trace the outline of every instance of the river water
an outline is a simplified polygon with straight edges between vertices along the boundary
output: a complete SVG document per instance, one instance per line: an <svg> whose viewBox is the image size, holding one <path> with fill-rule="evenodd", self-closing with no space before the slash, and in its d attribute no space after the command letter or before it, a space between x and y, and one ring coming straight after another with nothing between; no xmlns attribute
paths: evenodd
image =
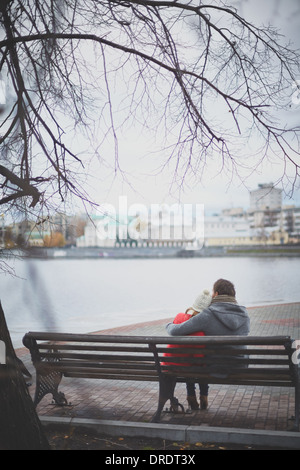
<svg viewBox="0 0 300 470"><path fill-rule="evenodd" d="M17 278L6 274L0 274L0 297L15 348L20 347L23 335L28 331L55 331L79 333L86 333L141 322L167 318L171 318L191 305L196 297L205 288L211 289L215 280L221 277L231 280L235 284L238 302L248 307L258 305L295 302L300 301L299 282L300 258L282 257L275 258L243 257L210 258L135 259L93 259L69 260L65 259L53 260L12 260Z"/></svg>

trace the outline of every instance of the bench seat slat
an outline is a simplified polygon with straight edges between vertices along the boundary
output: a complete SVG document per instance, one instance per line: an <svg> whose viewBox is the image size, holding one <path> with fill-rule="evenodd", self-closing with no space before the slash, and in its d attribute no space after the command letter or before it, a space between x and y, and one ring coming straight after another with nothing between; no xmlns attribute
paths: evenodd
<svg viewBox="0 0 300 470"><path fill-rule="evenodd" d="M134 375L133 374L129 376L129 373L123 373L116 376L113 370L111 374L109 372L103 373L94 372L90 372L86 373L81 371L72 371L64 374L65 377L76 378L98 379L109 380L120 380L124 381L128 380L141 381L155 382L159 382L159 376L157 375L146 374Z"/></svg>
<svg viewBox="0 0 300 470"><path fill-rule="evenodd" d="M225 384L245 384L250 383L257 386L268 385L272 384L275 386L293 386L293 383L290 377L286 376L276 376L254 375L240 374L221 375L197 374L196 377L192 374L178 374L176 381L180 382L184 382L188 381L197 383L202 382L212 384L216 383Z"/></svg>
<svg viewBox="0 0 300 470"><path fill-rule="evenodd" d="M89 367L91 368L84 368L76 366L72 367L68 367L64 366L60 369L67 377L69 373L73 373L98 374L113 374L116 378L120 375L145 376L149 375L153 376L159 376L155 370L151 369L148 370L144 369L141 370L128 367L121 369L116 365L112 365L111 367L103 368Z"/></svg>
<svg viewBox="0 0 300 470"><path fill-rule="evenodd" d="M184 375L188 374L197 376L202 374L203 375L208 376L211 374L238 374L242 374L246 376L260 377L279 376L289 377L291 376L289 368L273 368L275 369L257 367L247 368L238 368L230 369L228 366L228 370L223 368L209 367L201 367L193 366L186 368L174 365L170 365L166 366L163 366L163 373L167 372L180 375Z"/></svg>
<svg viewBox="0 0 300 470"><path fill-rule="evenodd" d="M209 380L211 385L216 384L226 385L257 386L263 386L286 387L292 387L293 385L291 381L279 380L260 380L259 383L256 379L236 378L226 378L210 377ZM178 377L177 382L182 383L186 383L187 381L194 382L193 378L185 377ZM202 379L205 380L206 378Z"/></svg>

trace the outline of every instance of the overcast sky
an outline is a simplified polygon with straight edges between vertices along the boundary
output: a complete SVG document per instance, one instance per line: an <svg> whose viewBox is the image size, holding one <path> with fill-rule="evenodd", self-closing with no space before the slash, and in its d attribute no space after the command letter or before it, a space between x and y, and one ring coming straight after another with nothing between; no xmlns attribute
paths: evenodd
<svg viewBox="0 0 300 470"><path fill-rule="evenodd" d="M224 208L241 206L245 208L249 207L249 190L256 188L259 183L268 183L277 181L281 174L281 166L266 164L261 167L243 182L236 177L224 176L224 172L220 173L220 169L212 164L208 166L200 184L187 179L184 186L179 193L178 186L172 184L172 169L167 169L163 172L155 172L161 163L158 157L153 156L149 158L147 154L151 149L152 142L146 134L140 134L134 129L119 140L120 158L120 164L127 175L127 183L119 173L114 179L110 170L96 165L91 168L93 176L89 181L90 187L86 188L98 203L108 202L117 207L120 196L127 196L129 204L140 203L147 205L161 203L172 204L176 202L185 203L202 203L208 213L219 211ZM281 29L286 38L292 40L297 48L300 47L299 27L300 23L300 5L298 0L235 0L240 8L240 14L257 25L269 23ZM295 124L300 124L300 104L292 106L288 119ZM300 188L294 192L293 199L285 199L284 203L300 205ZM286 191L290 188L286 186Z"/></svg>

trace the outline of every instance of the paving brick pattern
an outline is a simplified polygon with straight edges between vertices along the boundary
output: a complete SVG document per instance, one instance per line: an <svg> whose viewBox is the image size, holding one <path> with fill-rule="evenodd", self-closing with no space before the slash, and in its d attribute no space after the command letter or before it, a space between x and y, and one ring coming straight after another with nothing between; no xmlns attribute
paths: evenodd
<svg viewBox="0 0 300 470"><path fill-rule="evenodd" d="M290 419L294 414L294 390L289 388L244 386L211 385L209 393L209 408L205 411L197 411L174 414L163 412L161 423L201 426L232 427L248 429L288 431L292 429L294 421ZM51 395L46 396L38 406L38 413L42 416L73 417L128 421L135 422L150 422L156 410L158 397L158 384L146 382L118 381L82 379L72 379L64 378L59 389L64 392L71 406L65 407L59 407L51 403ZM251 335L288 335L295 339L300 339L300 303L285 304L248 308L251 321ZM142 335L166 335L165 326L171 319L164 319L160 321L146 322L134 325L95 332L101 334ZM175 395L187 409L185 384L176 384ZM33 374L34 370L27 350L23 348L16 352ZM33 397L35 377L29 391Z"/></svg>

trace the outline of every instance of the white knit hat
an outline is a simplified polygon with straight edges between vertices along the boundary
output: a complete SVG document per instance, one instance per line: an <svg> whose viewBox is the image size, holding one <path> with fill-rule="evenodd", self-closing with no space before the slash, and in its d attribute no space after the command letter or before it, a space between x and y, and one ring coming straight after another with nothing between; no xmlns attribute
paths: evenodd
<svg viewBox="0 0 300 470"><path fill-rule="evenodd" d="M210 293L206 288L196 299L192 307L195 311L199 312L208 307L210 304L212 300L212 297Z"/></svg>

